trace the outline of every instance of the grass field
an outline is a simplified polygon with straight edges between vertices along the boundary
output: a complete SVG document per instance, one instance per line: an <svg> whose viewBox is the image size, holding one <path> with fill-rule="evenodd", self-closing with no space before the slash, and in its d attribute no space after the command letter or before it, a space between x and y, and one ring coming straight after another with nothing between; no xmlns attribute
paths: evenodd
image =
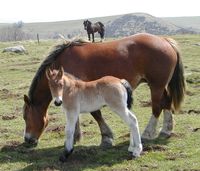
<svg viewBox="0 0 200 171"><path fill-rule="evenodd" d="M122 122L118 116L113 113L107 108L103 108L103 114L114 133L115 145L108 149L103 149L99 147L101 139L100 133L97 124L89 114L82 115L81 120L81 126L84 137L80 142L76 144L74 152L67 162L63 164L58 161L58 158L63 149L64 139L64 131L65 117L60 108L55 108L52 103L49 109L50 121L49 125L41 138L37 148L26 148L23 144L23 132L25 124L22 115L23 95L27 93L33 77L38 67L52 47L57 42L53 41L43 41L38 45L35 41L0 43L0 51L5 47L17 44L22 44L28 50L28 54L0 53L0 170L4 171L11 170L92 170L111 170L115 171L134 170L200 170L200 162L199 158L200 154L200 77L200 56L200 46L193 45L200 42L200 35L181 35L172 37L178 41L181 48L187 83L187 94L181 111L174 116L175 120L175 127L173 136L168 139L164 139L158 138L148 143L144 144L144 151L142 156L135 160L128 160L129 156L127 150L129 142L129 128ZM136 113L139 123L140 131L142 133L150 117L151 111L149 104L150 99L148 86L143 83L134 93L134 103L132 110ZM161 128L162 124L162 115L158 127Z"/></svg>

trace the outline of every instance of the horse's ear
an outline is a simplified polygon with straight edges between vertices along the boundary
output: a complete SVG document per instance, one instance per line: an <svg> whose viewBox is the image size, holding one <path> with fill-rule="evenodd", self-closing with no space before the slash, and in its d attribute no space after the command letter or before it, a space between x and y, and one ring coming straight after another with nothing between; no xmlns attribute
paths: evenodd
<svg viewBox="0 0 200 171"><path fill-rule="evenodd" d="M26 95L24 95L24 101L26 105L30 106L31 104L31 102L28 96Z"/></svg>
<svg viewBox="0 0 200 171"><path fill-rule="evenodd" d="M46 74L47 79L50 80L50 76L51 72L50 68L47 68L45 72Z"/></svg>

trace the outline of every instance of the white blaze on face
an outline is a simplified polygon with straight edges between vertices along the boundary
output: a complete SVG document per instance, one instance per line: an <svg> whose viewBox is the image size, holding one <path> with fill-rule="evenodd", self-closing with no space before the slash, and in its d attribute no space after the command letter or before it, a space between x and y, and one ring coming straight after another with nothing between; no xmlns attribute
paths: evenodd
<svg viewBox="0 0 200 171"><path fill-rule="evenodd" d="M58 103L62 102L62 96L57 96L59 97L54 97L54 101Z"/></svg>

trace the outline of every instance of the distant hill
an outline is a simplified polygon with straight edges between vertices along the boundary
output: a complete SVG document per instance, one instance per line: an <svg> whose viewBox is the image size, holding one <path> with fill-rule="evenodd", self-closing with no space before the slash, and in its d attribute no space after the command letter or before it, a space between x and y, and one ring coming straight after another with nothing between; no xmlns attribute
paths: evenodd
<svg viewBox="0 0 200 171"><path fill-rule="evenodd" d="M161 18L164 20L178 26L190 29L190 30L194 30L195 31L200 32L200 16L194 16L192 17L171 17Z"/></svg>
<svg viewBox="0 0 200 171"><path fill-rule="evenodd" d="M126 36L137 33L145 32L153 34L162 35L181 34L190 33L196 33L194 32L196 31L185 28L177 26L167 21L160 18L157 18L148 14L141 13L138 13L134 14L127 14L119 17L109 23L107 23L106 27L108 37L109 36L115 37L122 36Z"/></svg>
<svg viewBox="0 0 200 171"><path fill-rule="evenodd" d="M94 18L88 19L93 22L100 21L105 24L106 32L106 37L118 37L131 35L137 33L145 32L160 35L183 34L187 33L191 34L200 32L200 25L198 25L197 19L187 18L187 22L184 22L184 18L157 18L148 14L142 13L133 13L131 14L119 15L103 17ZM37 32L42 39L47 39L58 38L58 34L62 34L66 37L70 38L76 36L86 37L87 36L86 32L83 27L83 19L81 20L61 21L57 22L53 22L31 23L24 23L22 28L26 35L35 40ZM0 26L0 31L6 27L13 26L10 24L1 23Z"/></svg>

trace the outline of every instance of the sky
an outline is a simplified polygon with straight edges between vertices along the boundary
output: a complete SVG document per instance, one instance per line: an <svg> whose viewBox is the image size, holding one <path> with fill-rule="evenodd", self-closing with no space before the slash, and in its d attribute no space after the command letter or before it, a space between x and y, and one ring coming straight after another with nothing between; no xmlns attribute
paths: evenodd
<svg viewBox="0 0 200 171"><path fill-rule="evenodd" d="M157 17L169 17L192 16L200 16L200 0L1 0L0 23L11 23L19 21L22 21L26 23L35 22L63 21L70 20L82 19L114 15L132 13L141 12L150 14Z"/></svg>

